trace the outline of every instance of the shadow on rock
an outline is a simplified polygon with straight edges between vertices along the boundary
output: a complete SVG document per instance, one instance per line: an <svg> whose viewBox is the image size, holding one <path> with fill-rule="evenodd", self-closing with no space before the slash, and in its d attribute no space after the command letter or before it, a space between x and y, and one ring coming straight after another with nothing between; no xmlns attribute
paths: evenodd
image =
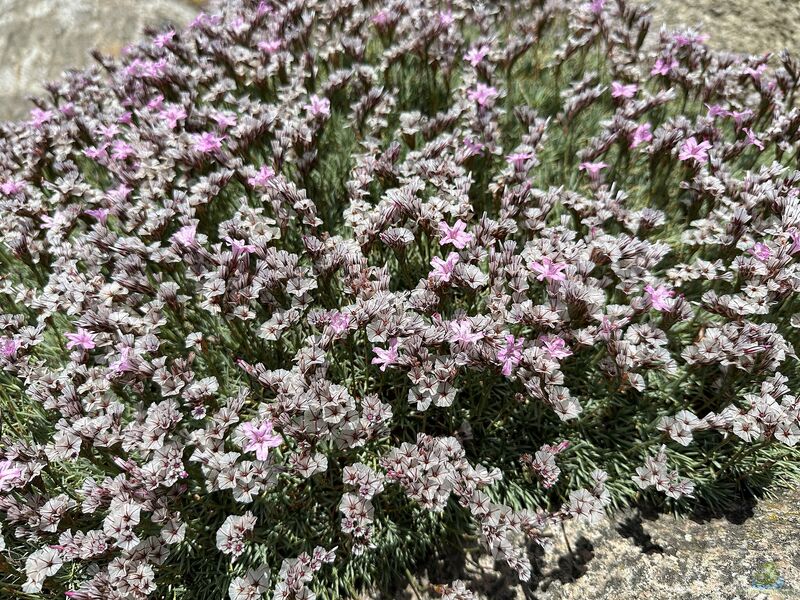
<svg viewBox="0 0 800 600"><path fill-rule="evenodd" d="M754 510L758 500L752 493L741 493L737 499L739 501L733 506L725 508L715 508L707 506L699 506L691 513L690 519L698 523L703 524L713 520L724 519L731 523L740 525L754 516Z"/></svg>
<svg viewBox="0 0 800 600"><path fill-rule="evenodd" d="M642 553L647 554L656 553L661 554L665 551L661 545L654 543L651 535L644 531L643 525L642 514L636 513L626 518L617 525L616 530L621 536L630 539L641 549Z"/></svg>
<svg viewBox="0 0 800 600"><path fill-rule="evenodd" d="M574 547L568 545L570 551L559 557L557 562L558 568L546 574L541 583L544 590L546 590L550 583L556 581L563 583L570 583L575 581L587 572L589 562L595 557L594 546L590 541L581 535L575 542Z"/></svg>

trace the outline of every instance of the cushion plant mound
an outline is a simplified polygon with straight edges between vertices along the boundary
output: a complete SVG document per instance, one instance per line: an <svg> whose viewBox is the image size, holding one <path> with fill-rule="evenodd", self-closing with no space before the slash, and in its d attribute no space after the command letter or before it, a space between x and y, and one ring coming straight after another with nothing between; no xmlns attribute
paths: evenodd
<svg viewBox="0 0 800 600"><path fill-rule="evenodd" d="M546 542L549 528L569 518L597 522L607 509L645 500L671 508L730 504L742 490L762 492L800 480L798 369L800 210L798 63L788 55L747 57L711 51L698 31L662 32L645 45L648 13L619 0L434 1L430 0L235 0L219 14L202 14L184 31L160 30L116 61L97 55L98 66L50 85L27 121L0 128L0 345L2 596L85 600L353 598L364 589L386 590L417 561L473 537L526 580L530 575L529 542ZM447 599L472 597L462 581L439 589Z"/></svg>

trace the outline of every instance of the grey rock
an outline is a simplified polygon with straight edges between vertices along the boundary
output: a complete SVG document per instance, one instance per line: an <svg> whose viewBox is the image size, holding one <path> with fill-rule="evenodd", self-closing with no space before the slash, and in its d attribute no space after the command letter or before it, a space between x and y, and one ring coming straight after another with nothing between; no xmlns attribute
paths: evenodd
<svg viewBox="0 0 800 600"><path fill-rule="evenodd" d="M635 0L640 4L653 6L653 30L656 35L663 23L670 29L682 26L694 27L709 35L709 45L717 49L754 54L776 53L786 48L796 54L800 51L800 37L797 32L800 21L800 1L791 0Z"/></svg>
<svg viewBox="0 0 800 600"><path fill-rule="evenodd" d="M418 582L393 596L395 600L427 600L436 598L432 586L462 578L480 599L495 600L640 600L743 600L800 598L800 494L799 490L781 492L776 498L742 506L740 510L722 515L699 514L689 518L631 510L615 515L603 524L591 527L569 522L563 531L552 531L554 545L547 553L531 548L534 576L529 584L520 584L515 575L481 551L458 552L420 573Z"/></svg>
<svg viewBox="0 0 800 600"><path fill-rule="evenodd" d="M118 55L125 45L140 38L145 26L158 26L170 23L180 26L189 22L198 11L198 7L187 0L2 0L0 14L0 121L24 117L31 108L26 96L43 94L43 83L58 78L65 69L83 67L92 61L89 52L94 47L108 55Z"/></svg>

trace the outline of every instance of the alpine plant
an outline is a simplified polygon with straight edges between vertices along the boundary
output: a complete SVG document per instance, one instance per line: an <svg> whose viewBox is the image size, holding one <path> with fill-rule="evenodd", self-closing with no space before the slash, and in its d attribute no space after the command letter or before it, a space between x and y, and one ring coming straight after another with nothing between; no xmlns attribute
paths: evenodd
<svg viewBox="0 0 800 600"><path fill-rule="evenodd" d="M97 66L50 84L26 121L0 125L0 409L1 596L83 600L352 598L365 589L389 590L396 574L473 536L524 580L531 578L530 542L546 545L548 529L568 519L601 520L607 508L644 500L670 507L725 504L743 490L767 491L800 479L797 329L800 324L800 111L796 104L800 64L789 55L745 56L712 51L697 30L651 33L648 12L621 0L436 1L432 0L234 0L196 18L186 30L156 30L116 61L96 52ZM446 598L473 598L463 581L435 588Z"/></svg>

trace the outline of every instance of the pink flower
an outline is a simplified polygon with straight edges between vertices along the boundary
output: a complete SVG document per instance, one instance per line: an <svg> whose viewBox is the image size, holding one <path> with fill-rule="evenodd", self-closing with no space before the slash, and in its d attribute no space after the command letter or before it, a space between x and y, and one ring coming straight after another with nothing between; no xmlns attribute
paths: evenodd
<svg viewBox="0 0 800 600"><path fill-rule="evenodd" d="M147 103L147 108L154 111L161 110L164 100L164 96L159 94L154 98Z"/></svg>
<svg viewBox="0 0 800 600"><path fill-rule="evenodd" d="M546 444L542 446L542 450L551 454L555 455L559 454L565 450L570 446L570 442L568 440L564 440L557 444L558 445L553 446Z"/></svg>
<svg viewBox="0 0 800 600"><path fill-rule="evenodd" d="M466 232L466 224L459 218L451 229L444 220L439 223L439 230L442 236L439 242L441 246L451 243L455 247L462 250L466 245L474 239L473 234Z"/></svg>
<svg viewBox="0 0 800 600"><path fill-rule="evenodd" d="M620 325L616 322L609 319L607 315L602 315L601 320L600 331L606 340L612 333L620 328Z"/></svg>
<svg viewBox="0 0 800 600"><path fill-rule="evenodd" d="M178 121L184 120L187 116L186 112L182 107L176 106L170 106L159 113L159 118L165 121L171 130L177 126Z"/></svg>
<svg viewBox="0 0 800 600"><path fill-rule="evenodd" d="M51 111L35 108L30 111L31 118L30 122L33 126L38 128L45 123L51 120L53 114Z"/></svg>
<svg viewBox="0 0 800 600"><path fill-rule="evenodd" d="M208 27L216 25L220 23L222 17L219 15L210 15L202 11L193 21L189 23L189 28L194 29L202 27Z"/></svg>
<svg viewBox="0 0 800 600"><path fill-rule="evenodd" d="M530 266L532 270L538 273L537 280L542 281L545 279L552 281L563 281L567 278L563 272L567 265L564 263L554 263L549 257L543 257L540 262L532 261Z"/></svg>
<svg viewBox="0 0 800 600"><path fill-rule="evenodd" d="M687 46L693 44L697 44L701 45L708 41L709 37L707 34L699 34L689 35L682 33L676 33L673 35L673 39L676 43L678 47L682 47Z"/></svg>
<svg viewBox="0 0 800 600"><path fill-rule="evenodd" d="M651 75L662 75L666 76L671 71L678 66L678 62L675 58L671 56L665 59L660 57L656 60L654 65L651 71Z"/></svg>
<svg viewBox="0 0 800 600"><path fill-rule="evenodd" d="M589 6L589 10L594 14L599 14L603 11L605 4L606 0L591 0Z"/></svg>
<svg viewBox="0 0 800 600"><path fill-rule="evenodd" d="M241 254L250 254L256 251L256 247L254 245L248 244L241 240L234 239L228 236L223 239L231 246L233 253L234 257L238 257Z"/></svg>
<svg viewBox="0 0 800 600"><path fill-rule="evenodd" d="M349 328L351 321L351 315L344 313L340 312L336 312L330 319L330 325L334 333L338 334L342 333Z"/></svg>
<svg viewBox="0 0 800 600"><path fill-rule="evenodd" d="M765 262L770 258L772 253L769 247L766 244L758 242L748 251L760 261Z"/></svg>
<svg viewBox="0 0 800 600"><path fill-rule="evenodd" d="M384 27L388 23L390 19L390 15L388 11L384 9L381 9L375 14L370 18L372 23L379 27Z"/></svg>
<svg viewBox="0 0 800 600"><path fill-rule="evenodd" d="M683 47L691 44L691 39L686 35L682 33L675 33L672 37L673 41L675 42L678 47Z"/></svg>
<svg viewBox="0 0 800 600"><path fill-rule="evenodd" d="M18 341L12 338L2 338L0 341L0 353L5 357L10 357L14 355L21 345Z"/></svg>
<svg viewBox="0 0 800 600"><path fill-rule="evenodd" d="M26 185L25 181L5 180L0 186L0 190L4 195L11 196L17 194L25 189Z"/></svg>
<svg viewBox="0 0 800 600"><path fill-rule="evenodd" d="M123 68L122 71L125 77L129 79L138 79L143 77L147 63L143 59L136 58ZM129 54L131 49L130 45L123 48L123 54Z"/></svg>
<svg viewBox="0 0 800 600"><path fill-rule="evenodd" d="M655 288L651 285L646 285L645 290L654 309L661 311L668 311L672 309L671 304L668 300L674 296L674 291L664 286L659 286Z"/></svg>
<svg viewBox="0 0 800 600"><path fill-rule="evenodd" d="M615 80L611 85L611 95L615 98L624 98L629 99L635 96L635 95L638 90L638 86L635 84L624 84Z"/></svg>
<svg viewBox="0 0 800 600"><path fill-rule="evenodd" d="M186 225L179 229L171 238L171 240L180 244L186 247L192 247L197 244L196 233L197 224L192 225Z"/></svg>
<svg viewBox="0 0 800 600"><path fill-rule="evenodd" d="M125 201L133 190L132 188L123 183L118 186L118 187L108 191L107 194L108 199L115 205Z"/></svg>
<svg viewBox="0 0 800 600"><path fill-rule="evenodd" d="M84 213L97 219L100 223L105 224L107 220L108 215L110 211L105 208L99 208L97 209L89 209L84 211Z"/></svg>
<svg viewBox="0 0 800 600"><path fill-rule="evenodd" d="M87 351L96 347L94 334L83 328L78 328L76 333L66 333L65 336L69 341L66 345L69 350L78 346Z"/></svg>
<svg viewBox="0 0 800 600"><path fill-rule="evenodd" d="M169 30L154 37L153 42L156 47L162 48L166 46L170 42L171 42L175 35L175 31Z"/></svg>
<svg viewBox="0 0 800 600"><path fill-rule="evenodd" d="M645 123L638 126L634 131L631 138L630 148L633 149L640 145L640 144L650 142L653 138L653 136L650 123Z"/></svg>
<svg viewBox="0 0 800 600"><path fill-rule="evenodd" d="M274 38L266 41L262 41L257 44L258 48L267 54L273 54L281 48L282 44L282 39Z"/></svg>
<svg viewBox="0 0 800 600"><path fill-rule="evenodd" d="M492 86L488 86L482 83L478 83L475 89L472 89L467 92L467 98L472 101L476 102L480 106L484 107L499 96L498 90Z"/></svg>
<svg viewBox="0 0 800 600"><path fill-rule="evenodd" d="M566 343L560 336L542 336L540 339L546 351L552 359L559 360L570 356L573 354L571 350L566 347Z"/></svg>
<svg viewBox="0 0 800 600"><path fill-rule="evenodd" d="M255 426L254 422L247 422L242 425L242 432L246 435L248 439L247 443L242 447L245 452L255 451L257 459L263 461L267 460L270 448L274 448L282 444L282 437L273 433L273 423L268 419Z"/></svg>
<svg viewBox="0 0 800 600"><path fill-rule="evenodd" d="M534 158L534 154L531 152L526 152L524 153L514 153L507 156L506 159L508 163L514 166L515 170L519 171L524 169L526 163Z"/></svg>
<svg viewBox="0 0 800 600"><path fill-rule="evenodd" d="M115 140L111 146L111 158L116 161L123 161L136 153L132 145L122 140Z"/></svg>
<svg viewBox="0 0 800 600"><path fill-rule="evenodd" d="M608 166L608 164L604 162L581 162L578 168L579 170L587 172L592 180L596 180L599 176L600 171Z"/></svg>
<svg viewBox="0 0 800 600"><path fill-rule="evenodd" d="M165 59L160 59L153 62L146 63L144 66L144 74L148 77L156 79L162 77L165 73L167 64Z"/></svg>
<svg viewBox="0 0 800 600"><path fill-rule="evenodd" d="M737 129L742 127L745 121L747 121L753 117L754 113L751 109L746 109L742 111L732 111L730 114L733 118L736 124Z"/></svg>
<svg viewBox="0 0 800 600"><path fill-rule="evenodd" d="M449 27L455 20L455 18L452 11L447 10L439 13L439 22L442 27Z"/></svg>
<svg viewBox="0 0 800 600"><path fill-rule="evenodd" d="M328 98L320 97L316 95L312 95L310 98L310 102L304 106L304 109L312 115L316 117L322 116L326 117L330 115L330 101Z"/></svg>
<svg viewBox="0 0 800 600"><path fill-rule="evenodd" d="M475 67L482 62L485 57L489 54L490 50L489 46L485 45L480 46L471 48L464 56L464 59L471 64L472 67Z"/></svg>
<svg viewBox="0 0 800 600"><path fill-rule="evenodd" d="M398 342L396 338L392 338L389 344L389 348L385 350L376 346L372 349L376 356L371 360L371 364L379 364L382 372L386 370L386 367L396 363L399 356L399 354L397 350Z"/></svg>
<svg viewBox="0 0 800 600"><path fill-rule="evenodd" d="M453 273L455 266L459 261L459 255L455 252L450 252L445 260L440 257L434 257L430 263L434 269L430 274L430 276L443 282L449 282Z"/></svg>
<svg viewBox="0 0 800 600"><path fill-rule="evenodd" d="M744 72L751 76L755 81L759 81L761 77L766 71L767 65L762 63L756 68L748 67L744 69Z"/></svg>
<svg viewBox="0 0 800 600"><path fill-rule="evenodd" d="M131 348L125 346L120 349L120 356L118 360L109 363L109 368L115 373L127 372L133 370L133 366L130 360Z"/></svg>
<svg viewBox="0 0 800 600"><path fill-rule="evenodd" d="M520 363L522 356L522 348L524 341L522 338L517 339L512 335L505 335L506 345L497 354L497 359L502 363L502 374L507 377L511 374L512 370Z"/></svg>
<svg viewBox="0 0 800 600"><path fill-rule="evenodd" d="M705 141L698 143L695 137L693 136L683 142L679 152L679 160L684 161L693 160L695 163L700 164L707 162L708 158L707 152L713 146L707 141Z"/></svg>
<svg viewBox="0 0 800 600"><path fill-rule="evenodd" d="M225 130L232 127L235 127L237 123L236 115L231 112L216 112L210 116L217 124L221 130Z"/></svg>
<svg viewBox="0 0 800 600"><path fill-rule="evenodd" d="M747 141L748 145L753 145L757 147L762 151L765 147L763 142L757 138L755 134L751 128L744 128L743 130L747 137Z"/></svg>
<svg viewBox="0 0 800 600"><path fill-rule="evenodd" d="M94 160L103 159L107 158L107 144L102 144L100 147L90 146L83 150L83 154L88 158Z"/></svg>
<svg viewBox="0 0 800 600"><path fill-rule="evenodd" d="M247 28L247 23L242 15L238 16L230 22L230 27L235 33L239 34L243 33Z"/></svg>
<svg viewBox="0 0 800 600"><path fill-rule="evenodd" d="M107 140L111 140L121 131L118 125L114 123L107 125L102 125L98 127L98 132Z"/></svg>
<svg viewBox="0 0 800 600"><path fill-rule="evenodd" d="M464 143L468 150L469 156L478 155L482 155L485 146L482 142L475 141L471 138L465 138Z"/></svg>
<svg viewBox="0 0 800 600"><path fill-rule="evenodd" d="M255 188L262 188L266 187L268 181L275 177L275 171L270 167L266 165L262 165L259 171L255 175L248 178L248 184Z"/></svg>
<svg viewBox="0 0 800 600"><path fill-rule="evenodd" d="M450 325L451 335L449 339L450 343L458 343L463 346L473 344L482 339L485 335L481 332L473 332L472 327L472 323L467 319L460 319L462 320L451 322Z"/></svg>
<svg viewBox="0 0 800 600"><path fill-rule="evenodd" d="M708 111L708 117L711 118L723 117L727 117L731 115L730 111L718 104L714 104L712 105L706 104Z"/></svg>
<svg viewBox="0 0 800 600"><path fill-rule="evenodd" d="M0 461L0 492L7 492L13 489L14 485L21 476L22 472L21 469L14 467L12 462L8 460Z"/></svg>
<svg viewBox="0 0 800 600"><path fill-rule="evenodd" d="M192 147L194 151L204 154L209 154L221 150L224 137L221 137L209 132L205 132L201 134L192 135Z"/></svg>

